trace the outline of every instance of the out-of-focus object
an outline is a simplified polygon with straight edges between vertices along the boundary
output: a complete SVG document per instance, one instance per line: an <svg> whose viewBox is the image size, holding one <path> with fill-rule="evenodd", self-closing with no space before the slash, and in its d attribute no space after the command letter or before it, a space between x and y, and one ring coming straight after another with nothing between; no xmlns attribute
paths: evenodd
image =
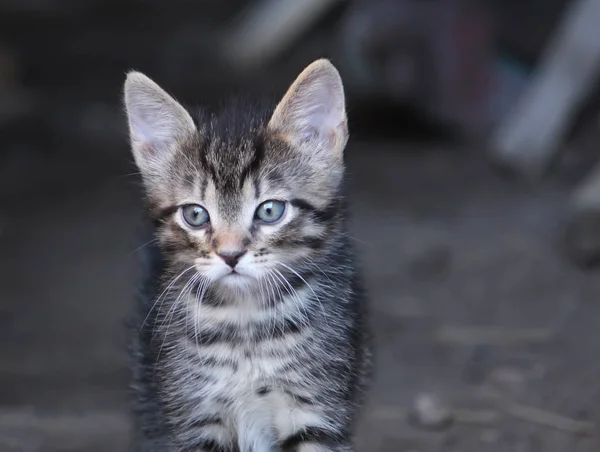
<svg viewBox="0 0 600 452"><path fill-rule="evenodd" d="M599 162L574 192L571 198L569 215L565 229L564 244L567 254L575 263L584 267L600 264L600 164Z"/></svg>
<svg viewBox="0 0 600 452"><path fill-rule="evenodd" d="M411 419L419 426L426 429L439 430L449 427L454 422L454 417L452 412L449 407L444 404L435 394L427 393L419 393L415 398L412 412L410 414Z"/></svg>
<svg viewBox="0 0 600 452"><path fill-rule="evenodd" d="M540 64L529 85L513 110L499 126L492 136L490 151L493 159L522 175L529 178L537 178L542 175L563 143L575 116L586 97L595 86L600 72L600 39L598 39L598 27L600 23L600 0L577 0L569 4L565 15L544 53Z"/></svg>
<svg viewBox="0 0 600 452"><path fill-rule="evenodd" d="M23 87L20 82L19 65L17 56L11 48L0 43L0 132L3 127L10 127L14 122L19 120L31 113L34 107L32 99L30 95Z"/></svg>
<svg viewBox="0 0 600 452"><path fill-rule="evenodd" d="M512 109L527 86L530 78L530 69L518 60L504 56L500 56L495 60L493 79L493 91L490 96L487 113L489 116L489 123L495 126L501 123L501 122Z"/></svg>
<svg viewBox="0 0 600 452"><path fill-rule="evenodd" d="M345 2L348 7L339 9L339 15L328 16L327 33L332 35L334 44L331 49L329 40L323 42L320 55L312 55L313 58L327 56L332 58L342 74L349 98L360 103L382 103L414 108L424 119L437 124L450 127L468 137L486 136L516 102L530 76L517 61L498 57L495 28L489 1L465 0L424 1L418 0L261 0L244 13L237 24L222 38L223 56L237 69L244 71L263 68L287 52L300 36L311 32L329 11Z"/></svg>
<svg viewBox="0 0 600 452"><path fill-rule="evenodd" d="M79 0L2 0L0 3L0 15L8 14L17 15L25 14L31 16L44 16L46 19L51 18L70 16L75 16L82 11L90 10L97 6L101 6L106 1L102 0L87 0L83 2Z"/></svg>
<svg viewBox="0 0 600 452"><path fill-rule="evenodd" d="M492 16L485 2L466 0L424 1L416 0L364 0L354 2L342 20L338 48L339 64L350 93L356 98L371 101L380 99L413 107L426 117L438 122L453 126L468 134L479 134L489 129L495 113L490 106L496 83L506 79L497 77Z"/></svg>
<svg viewBox="0 0 600 452"><path fill-rule="evenodd" d="M238 65L248 68L258 67L269 62L288 48L303 33L313 26L316 21L333 6L344 0L263 0L252 4L252 8L246 11L242 16L239 23L225 39L224 48L224 53L228 59Z"/></svg>

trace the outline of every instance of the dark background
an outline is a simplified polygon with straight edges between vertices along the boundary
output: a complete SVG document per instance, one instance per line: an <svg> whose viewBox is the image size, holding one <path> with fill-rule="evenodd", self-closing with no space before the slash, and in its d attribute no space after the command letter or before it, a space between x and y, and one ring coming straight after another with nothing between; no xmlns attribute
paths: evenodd
<svg viewBox="0 0 600 452"><path fill-rule="evenodd" d="M126 386L128 375L123 319L131 305L136 282L141 196L128 148L120 94L127 69L143 71L182 101L213 106L233 92L281 94L301 69L315 58L328 55L337 64L335 32L346 7L337 7L283 55L253 71L241 69L220 54L223 31L249 2L212 0L3 0L0 4L0 451L126 451L129 439ZM560 242L572 188L595 160L597 145L595 119L586 121L549 177L534 186L509 178L490 163L484 147L401 103L372 99L351 88L353 73L340 69L347 85L352 140L347 151L353 217L352 233L362 254L370 292L378 347L378 369L370 404L360 428L359 451L447 451L598 451L600 444L595 426L589 435L578 434L579 423L600 421L600 280L594 270L582 270L565 257ZM498 27L493 43L527 66L534 66L565 2L513 0L495 4L493 17ZM452 425L433 430L414 424L410 414L415 398L424 393L437 396L444 406L457 412Z"/></svg>

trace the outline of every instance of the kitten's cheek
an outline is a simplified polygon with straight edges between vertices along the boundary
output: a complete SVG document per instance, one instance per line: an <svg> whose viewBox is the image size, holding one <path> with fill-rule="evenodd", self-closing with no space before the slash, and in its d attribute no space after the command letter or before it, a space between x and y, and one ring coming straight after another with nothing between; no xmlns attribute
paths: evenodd
<svg viewBox="0 0 600 452"><path fill-rule="evenodd" d="M202 268L206 268L208 265L208 260L205 258L196 258L194 261L195 267L198 269Z"/></svg>
<svg viewBox="0 0 600 452"><path fill-rule="evenodd" d="M262 275L263 272L261 272L258 266L251 263L245 264L240 264L236 267L236 271L240 274L254 279L259 279Z"/></svg>
<svg viewBox="0 0 600 452"><path fill-rule="evenodd" d="M204 266L202 271L202 275L210 281L214 282L222 279L230 273L230 270L227 268L218 264L214 264L209 266Z"/></svg>
<svg viewBox="0 0 600 452"><path fill-rule="evenodd" d="M222 275L227 273L227 266L213 260L209 258L196 258L194 263L196 270L204 276L210 279L216 279Z"/></svg>

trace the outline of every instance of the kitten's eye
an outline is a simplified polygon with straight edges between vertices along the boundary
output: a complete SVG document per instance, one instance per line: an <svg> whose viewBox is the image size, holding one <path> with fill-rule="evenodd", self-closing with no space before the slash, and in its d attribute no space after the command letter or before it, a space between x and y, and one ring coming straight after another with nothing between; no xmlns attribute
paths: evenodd
<svg viewBox="0 0 600 452"><path fill-rule="evenodd" d="M202 206L194 204L190 204L181 207L182 216L185 222L190 226L194 228L198 228L203 226L209 222L209 216L207 211Z"/></svg>
<svg viewBox="0 0 600 452"><path fill-rule="evenodd" d="M269 200L261 204L257 209L255 214L257 219L270 224L274 223L281 219L285 211L285 203L281 201L273 200Z"/></svg>

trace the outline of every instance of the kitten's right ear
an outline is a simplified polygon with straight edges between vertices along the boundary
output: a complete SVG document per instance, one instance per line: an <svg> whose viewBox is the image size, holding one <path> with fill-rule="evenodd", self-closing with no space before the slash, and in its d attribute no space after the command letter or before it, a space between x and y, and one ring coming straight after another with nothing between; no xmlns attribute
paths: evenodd
<svg viewBox="0 0 600 452"><path fill-rule="evenodd" d="M169 160L175 150L175 143L193 134L196 129L194 122L188 112L173 98L148 77L138 72L130 72L127 76L124 87L124 101L128 118L131 146L135 161L139 169L144 176L159 174Z"/></svg>

